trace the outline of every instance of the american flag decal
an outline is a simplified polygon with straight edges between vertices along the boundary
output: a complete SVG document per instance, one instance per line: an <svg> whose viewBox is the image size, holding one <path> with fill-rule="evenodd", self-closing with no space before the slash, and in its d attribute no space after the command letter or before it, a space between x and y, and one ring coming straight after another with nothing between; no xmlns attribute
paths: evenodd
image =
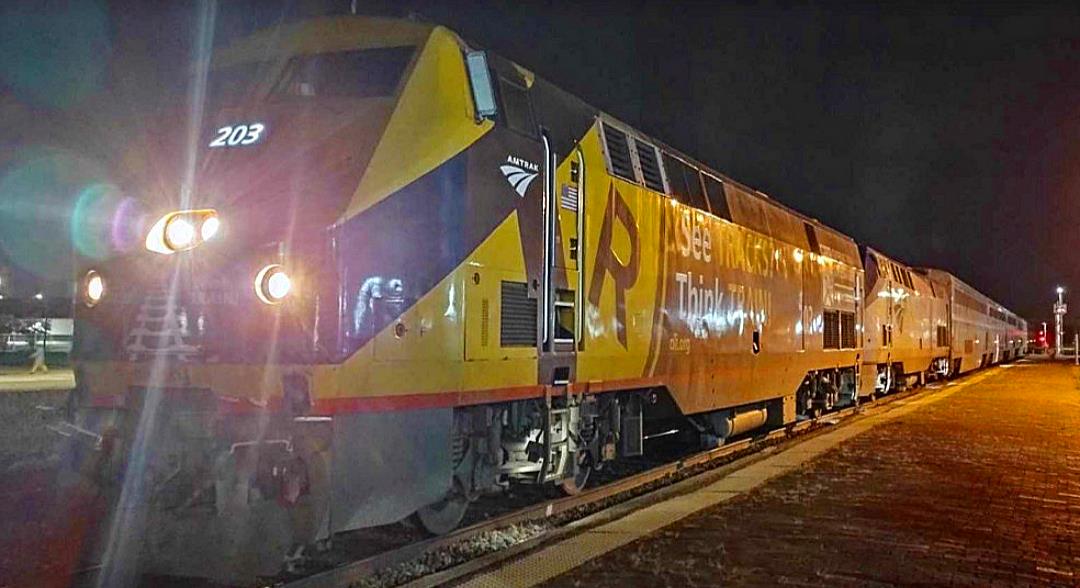
<svg viewBox="0 0 1080 588"><path fill-rule="evenodd" d="M563 184L560 196L560 203L562 207L576 212L578 209L578 187L567 184Z"/></svg>

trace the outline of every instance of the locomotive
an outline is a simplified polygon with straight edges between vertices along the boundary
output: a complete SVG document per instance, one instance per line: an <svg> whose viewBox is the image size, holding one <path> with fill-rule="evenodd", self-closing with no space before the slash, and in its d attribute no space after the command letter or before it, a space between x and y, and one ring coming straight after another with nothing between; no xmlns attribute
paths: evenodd
<svg viewBox="0 0 1080 588"><path fill-rule="evenodd" d="M643 453L646 439L675 421L707 444L866 399L936 375L949 375L1023 354L1024 322L942 270L915 271L642 133L498 55L473 48L446 27L366 16L306 20L251 35L214 54L194 163L168 177L161 166L134 158L122 169L125 191L139 195L151 216L136 251L81 265L74 352L77 383L70 402L76 468L115 499L117 514L139 509L141 525L114 530L103 553L116 552L126 531L146 571L215 577L272 572L344 531L410 520L431 533L446 533L460 523L470 502L517 484L552 485L575 494L604 463ZM182 162L187 140L158 134L139 145L142 158Z"/></svg>

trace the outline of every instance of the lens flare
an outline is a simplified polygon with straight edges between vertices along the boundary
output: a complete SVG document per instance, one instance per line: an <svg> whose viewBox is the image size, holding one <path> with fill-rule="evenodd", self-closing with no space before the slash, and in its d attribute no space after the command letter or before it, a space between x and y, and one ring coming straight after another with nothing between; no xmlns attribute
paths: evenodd
<svg viewBox="0 0 1080 588"><path fill-rule="evenodd" d="M90 162L57 149L26 148L19 151L19 156L0 171L0 248L8 261L35 276L56 280L70 279L73 247L79 254L83 248L96 253L107 252L93 239L83 240L81 244L73 241L82 219L103 214L98 206L89 206L107 193L104 173Z"/></svg>
<svg viewBox="0 0 1080 588"><path fill-rule="evenodd" d="M111 242L115 251L127 252L136 247L141 243L147 221L147 214L138 200L126 196L116 208L112 216L111 231Z"/></svg>
<svg viewBox="0 0 1080 588"><path fill-rule="evenodd" d="M70 227L71 239L76 251L84 256L100 260L115 254L129 251L138 242L145 220L145 216L138 202L131 198L123 196L116 186L106 183L95 183L87 186L78 193L72 212Z"/></svg>

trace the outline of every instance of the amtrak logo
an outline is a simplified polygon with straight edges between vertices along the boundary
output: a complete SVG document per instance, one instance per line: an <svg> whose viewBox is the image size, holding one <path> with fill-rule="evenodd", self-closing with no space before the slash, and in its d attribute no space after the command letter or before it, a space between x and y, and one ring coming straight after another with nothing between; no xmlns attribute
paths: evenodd
<svg viewBox="0 0 1080 588"><path fill-rule="evenodd" d="M500 166L500 170L504 176L519 196L524 197L525 193L532 182L539 175L539 167L535 164L513 156L508 156L505 164Z"/></svg>

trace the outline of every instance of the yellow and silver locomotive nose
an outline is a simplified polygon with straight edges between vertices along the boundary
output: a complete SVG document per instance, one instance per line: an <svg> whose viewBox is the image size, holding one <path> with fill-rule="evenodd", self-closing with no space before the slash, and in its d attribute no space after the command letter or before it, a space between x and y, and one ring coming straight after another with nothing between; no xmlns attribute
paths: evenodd
<svg viewBox="0 0 1080 588"><path fill-rule="evenodd" d="M147 235L145 245L147 250L168 255L173 253L192 249L214 237L220 229L221 223L216 210L210 209L176 211L168 213L155 222Z"/></svg>

